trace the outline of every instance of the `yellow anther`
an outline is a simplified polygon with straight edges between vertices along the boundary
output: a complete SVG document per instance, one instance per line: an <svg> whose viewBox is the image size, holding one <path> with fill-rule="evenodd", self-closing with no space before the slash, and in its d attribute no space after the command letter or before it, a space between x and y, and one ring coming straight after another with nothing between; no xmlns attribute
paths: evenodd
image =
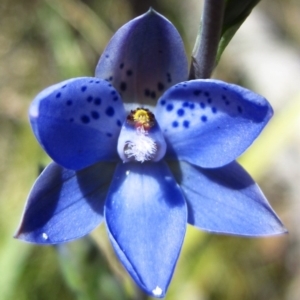
<svg viewBox="0 0 300 300"><path fill-rule="evenodd" d="M132 110L128 117L127 118L128 122L135 123L133 124L137 127L142 127L146 130L153 126L155 121L155 118L152 112L151 113L148 109L140 108L135 109L137 110Z"/></svg>
<svg viewBox="0 0 300 300"><path fill-rule="evenodd" d="M149 111L148 113L147 111L143 109L139 109L138 111L137 109L133 115L133 118L135 122L137 122L141 124L149 123L150 119L149 115Z"/></svg>

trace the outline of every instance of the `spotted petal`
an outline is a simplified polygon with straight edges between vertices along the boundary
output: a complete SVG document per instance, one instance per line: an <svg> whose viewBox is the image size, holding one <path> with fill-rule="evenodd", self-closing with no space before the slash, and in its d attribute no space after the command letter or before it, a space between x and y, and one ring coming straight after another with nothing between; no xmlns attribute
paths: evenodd
<svg viewBox="0 0 300 300"><path fill-rule="evenodd" d="M46 89L37 95L30 107L30 119L33 130L39 142L45 150L54 161L68 169L79 170L99 161L117 159L117 142L120 129L125 117L125 111L120 97L114 88L107 81L87 77L68 80L57 84Z"/></svg>
<svg viewBox="0 0 300 300"><path fill-rule="evenodd" d="M188 82L182 83L175 86L168 90L161 98L158 103L155 115L165 135L168 146L168 153L169 157L178 157L178 159L187 161L202 167L211 168L218 167L229 163L234 160L245 151L259 134L272 116L272 109L268 102L262 97L242 87L216 80L194 80Z"/></svg>
<svg viewBox="0 0 300 300"><path fill-rule="evenodd" d="M164 297L167 288L174 270L184 237L186 228L186 204L180 190L168 168L164 162L156 163L127 163L118 165L108 196L105 206L105 216L110 239L119 258L127 270L139 286L149 294L158 297Z"/></svg>
<svg viewBox="0 0 300 300"><path fill-rule="evenodd" d="M233 162L223 167L214 169L203 169L185 162L174 163L173 161L170 165L174 175L181 187L187 202L188 208L188 222L193 225L208 231L217 233L250 236L258 236L275 235L285 233L286 230L257 185L248 174L237 162Z"/></svg>
<svg viewBox="0 0 300 300"><path fill-rule="evenodd" d="M173 25L166 18L151 9L145 14L132 20L119 29L112 38L100 59L96 69L96 77L109 80L120 93L125 102L155 105L157 100L164 90L177 83L187 79L188 73L188 66L183 43L179 34Z"/></svg>
<svg viewBox="0 0 300 300"><path fill-rule="evenodd" d="M65 169L55 163L51 163L42 173L35 183L28 198L22 221L15 237L28 242L43 244L53 244L60 243L79 238L87 234L103 221L103 211L104 203L107 192L115 167L115 163L99 163L83 170L77 172Z"/></svg>

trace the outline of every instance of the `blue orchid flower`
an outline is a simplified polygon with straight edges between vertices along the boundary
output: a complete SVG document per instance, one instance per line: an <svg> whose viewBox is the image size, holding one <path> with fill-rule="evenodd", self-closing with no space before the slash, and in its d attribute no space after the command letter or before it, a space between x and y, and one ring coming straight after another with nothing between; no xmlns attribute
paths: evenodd
<svg viewBox="0 0 300 300"><path fill-rule="evenodd" d="M71 79L51 86L37 95L30 107L30 120L35 136L43 148L54 161L39 176L30 193L16 237L25 241L40 244L57 244L83 237L104 221L112 245L121 262L138 285L147 293L156 297L164 297L173 273L185 235L187 223L213 233L247 236L263 236L280 234L287 232L257 185L235 159L245 151L259 134L272 116L272 108L264 98L242 87L217 80L188 80L187 60L182 40L173 25L166 18L151 10L126 24L115 33L101 57L96 69L96 76Z"/></svg>

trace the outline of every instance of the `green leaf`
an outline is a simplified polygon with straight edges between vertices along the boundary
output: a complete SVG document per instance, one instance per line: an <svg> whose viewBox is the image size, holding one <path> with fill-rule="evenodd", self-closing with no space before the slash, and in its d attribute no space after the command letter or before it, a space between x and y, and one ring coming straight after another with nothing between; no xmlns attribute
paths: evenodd
<svg viewBox="0 0 300 300"><path fill-rule="evenodd" d="M260 0L227 0L226 3L221 34L221 36L218 48L216 60L216 64L217 64L224 50L229 43L232 38L242 24L250 14L253 8L258 4Z"/></svg>

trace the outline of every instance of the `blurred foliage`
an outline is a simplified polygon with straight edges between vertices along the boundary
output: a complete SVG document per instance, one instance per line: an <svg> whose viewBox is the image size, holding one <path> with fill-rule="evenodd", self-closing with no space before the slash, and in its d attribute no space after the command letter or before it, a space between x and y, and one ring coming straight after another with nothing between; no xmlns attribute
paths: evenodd
<svg viewBox="0 0 300 300"><path fill-rule="evenodd" d="M0 199L0 300L105 299L148 299L145 295L137 288L116 259L110 246L103 225L94 231L91 237L57 247L44 247L25 244L12 238L19 221L27 195L38 173L39 165L50 162L32 135L27 118L27 110L30 102L37 92L49 85L69 77L92 75L98 58L112 34L128 20L152 7L170 19L178 29L186 44L186 51L190 54L197 31L201 5L199 1L164 0L160 1L116 0L34 0L30 1L14 0L2 0L0 6L0 134L0 174L1 178ZM297 221L291 221L293 214L289 211L295 208L295 216L298 208L292 201L296 201L299 190L296 176L299 169L299 133L300 89L293 97L282 99L271 125L240 160L259 182L276 210L291 231L288 236L259 239L248 239L207 234L189 227L181 255L166 299L209 299L213 300L266 299L278 300L287 299L300 299L299 285L300 279L299 256L300 234ZM297 29L300 25L300 5L297 0L265 0L256 8L276 34L283 48L288 46L298 50L295 62L299 64L300 35ZM246 77L240 77L242 66L234 66L235 58L224 55L215 74L218 78L239 83L255 90L259 89ZM300 80L294 76L289 81ZM287 152L291 158L287 162ZM256 77L261 80L259 72Z"/></svg>

